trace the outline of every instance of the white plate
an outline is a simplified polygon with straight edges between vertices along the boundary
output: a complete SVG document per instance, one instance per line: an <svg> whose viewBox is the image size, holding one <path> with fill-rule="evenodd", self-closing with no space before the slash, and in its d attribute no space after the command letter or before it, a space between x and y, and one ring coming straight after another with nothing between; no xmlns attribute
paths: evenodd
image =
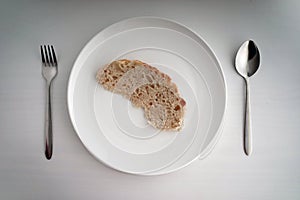
<svg viewBox="0 0 300 200"><path fill-rule="evenodd" d="M141 17L126 20L113 24L96 35L83 49L75 62L69 79L68 92L68 105L70 117L75 130L84 145L92 155L105 164L117 170L129 173L149 175L169 173L185 166L198 157L203 151L207 152L213 140L217 137L219 128L223 120L226 102L226 93L224 77L216 57L204 41L196 34L180 24L164 19L152 17ZM148 125L145 120L141 109L133 108L129 101L120 96L107 91L97 84L95 77L97 70L113 60L122 58L142 60L168 74L177 85L182 96L187 102L183 129L179 132L160 132Z"/></svg>

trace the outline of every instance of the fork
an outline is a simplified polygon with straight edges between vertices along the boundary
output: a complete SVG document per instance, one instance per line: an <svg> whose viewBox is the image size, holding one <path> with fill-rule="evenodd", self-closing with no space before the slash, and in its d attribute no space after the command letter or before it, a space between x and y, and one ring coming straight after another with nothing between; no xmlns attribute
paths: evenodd
<svg viewBox="0 0 300 200"><path fill-rule="evenodd" d="M48 160L50 160L52 156L53 148L53 142L52 121L51 100L52 93L51 95L51 88L53 79L56 77L58 71L57 66L57 61L55 52L53 46L47 45L41 45L40 48L41 52L42 64L42 74L46 81L47 90L46 93L46 106L45 127L45 155Z"/></svg>

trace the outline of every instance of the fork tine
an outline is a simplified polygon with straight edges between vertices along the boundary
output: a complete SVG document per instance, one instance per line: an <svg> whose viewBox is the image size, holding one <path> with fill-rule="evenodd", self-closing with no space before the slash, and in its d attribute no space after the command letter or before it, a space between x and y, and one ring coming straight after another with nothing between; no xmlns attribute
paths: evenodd
<svg viewBox="0 0 300 200"><path fill-rule="evenodd" d="M46 62L49 66L50 65L49 62L48 51L47 53L46 45L44 45L44 50L45 52Z"/></svg>
<svg viewBox="0 0 300 200"><path fill-rule="evenodd" d="M45 66L45 60L42 44L40 47L42 60L42 62Z"/></svg>
<svg viewBox="0 0 300 200"><path fill-rule="evenodd" d="M51 45L52 54L54 65L57 66L57 61L54 49L55 48Z"/></svg>
<svg viewBox="0 0 300 200"><path fill-rule="evenodd" d="M50 47L51 46L47 45L48 52L50 61L50 65L54 66L52 65L54 65L51 53Z"/></svg>

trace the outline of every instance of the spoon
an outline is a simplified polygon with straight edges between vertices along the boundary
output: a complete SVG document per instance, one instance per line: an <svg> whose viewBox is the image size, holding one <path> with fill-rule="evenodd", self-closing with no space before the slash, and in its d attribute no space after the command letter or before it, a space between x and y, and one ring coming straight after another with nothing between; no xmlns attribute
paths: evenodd
<svg viewBox="0 0 300 200"><path fill-rule="evenodd" d="M250 104L250 93L249 80L252 75L254 75L259 68L260 62L260 54L258 49L256 45L253 40L248 40L243 43L239 49L236 56L235 62L235 66L238 73L244 78L246 86L246 103L245 114L244 135L244 149L246 156L250 156L252 152L252 139L251 120L250 113L251 115Z"/></svg>

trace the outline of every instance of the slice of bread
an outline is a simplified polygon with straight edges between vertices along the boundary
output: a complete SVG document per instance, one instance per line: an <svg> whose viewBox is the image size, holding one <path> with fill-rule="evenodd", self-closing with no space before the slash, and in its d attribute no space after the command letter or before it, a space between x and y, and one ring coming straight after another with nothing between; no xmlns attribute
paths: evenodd
<svg viewBox="0 0 300 200"><path fill-rule="evenodd" d="M97 76L98 83L102 85L106 89L113 92L121 94L129 99L131 95L139 86L146 84L151 83L171 84L171 78L167 75L161 72L157 69L147 64L137 60L128 60L124 59L115 61L103 68L99 69Z"/></svg>
<svg viewBox="0 0 300 200"><path fill-rule="evenodd" d="M135 61L132 61L124 59L122 60L120 60L114 61L103 68L100 68L97 73L97 75L96 77L99 84L100 84L106 89L110 91L113 91L115 87L115 86L119 80L125 73L134 68L137 66Z"/></svg>
<svg viewBox="0 0 300 200"><path fill-rule="evenodd" d="M176 85L171 82L171 78L157 69L143 62L136 60L128 60L124 59L120 60L114 61L98 71L96 76L98 83L108 90L122 95L129 100L137 107L143 108L145 112L145 116L150 124L156 128L164 130L180 130L183 124L184 108L186 103L180 96Z"/></svg>
<svg viewBox="0 0 300 200"><path fill-rule="evenodd" d="M158 71L157 69L150 66L146 64L141 65L137 64L135 68L130 70L123 75L116 84L114 90L115 93L123 94L126 98L130 98L131 94L138 88L143 85L148 84L157 84L155 83L163 84L168 85L166 84L171 84L171 80L169 76Z"/></svg>
<svg viewBox="0 0 300 200"><path fill-rule="evenodd" d="M131 96L130 100L134 106L143 108L145 112L145 116L150 124L155 127L159 129L166 130L180 130L183 124L184 110L186 103L179 95L177 91L177 87L174 85L161 85L157 83L155 84L147 84L140 87L136 89L134 93Z"/></svg>

